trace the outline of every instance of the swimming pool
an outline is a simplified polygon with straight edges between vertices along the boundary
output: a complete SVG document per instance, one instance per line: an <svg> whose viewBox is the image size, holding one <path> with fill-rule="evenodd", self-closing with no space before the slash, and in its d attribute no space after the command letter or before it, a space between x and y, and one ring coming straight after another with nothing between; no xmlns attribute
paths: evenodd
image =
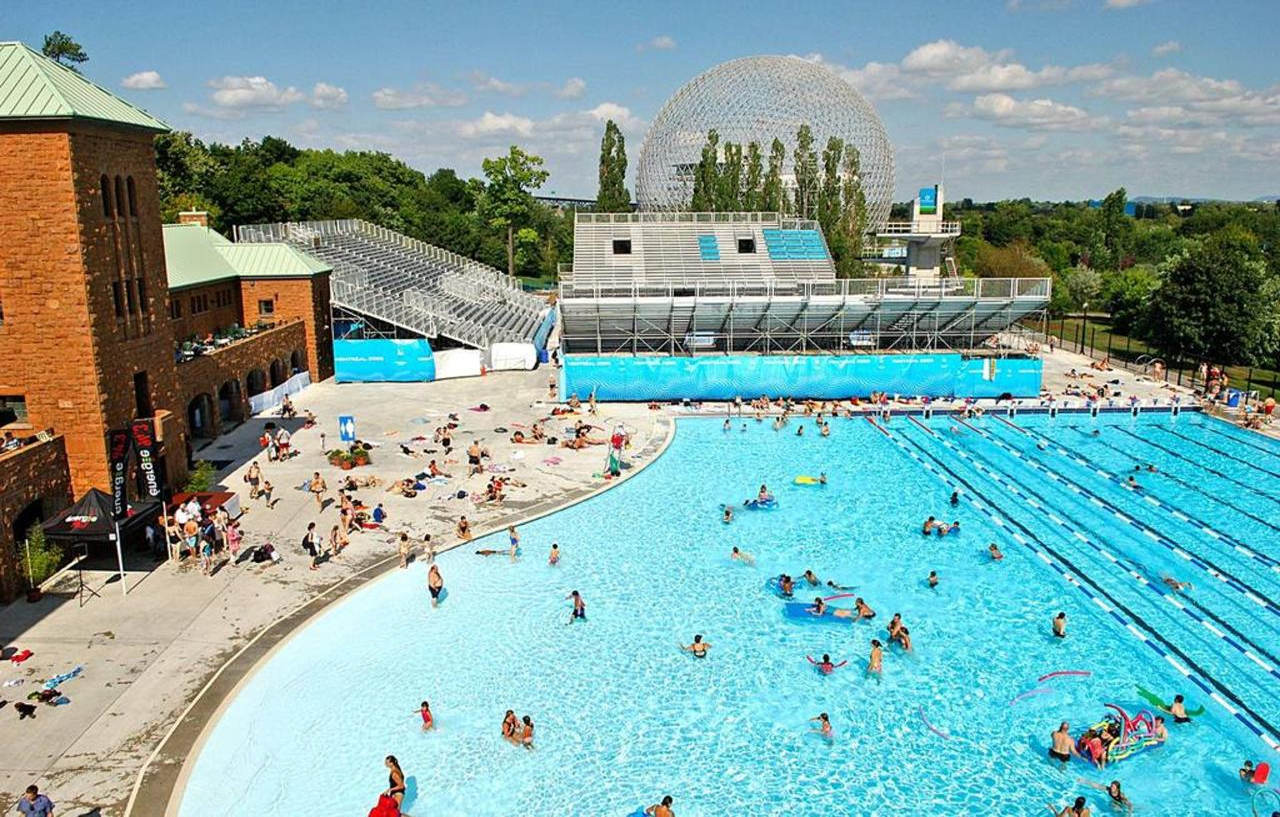
<svg viewBox="0 0 1280 817"><path fill-rule="evenodd" d="M522 527L523 556L515 563L458 549L438 559L450 594L439 610L427 604L424 565L390 574L323 614L286 643L245 683L206 737L181 798L181 815L349 815L366 813L386 784L383 755L397 754L411 783L407 812L420 815L626 815L670 792L679 815L1033 813L1085 790L1075 779L1119 780L1147 814L1247 813L1249 800L1234 772L1245 757L1268 759L1280 708L1275 662L1280 636L1272 601L1280 597L1280 445L1188 412L1179 417L1144 415L986 417L971 424L894 417L883 430L863 419L835 420L827 440L809 423L803 438L753 422L723 432L719 420L682 420L668 453L623 486ZM1167 698L1180 691L1207 713L1173 732L1170 742L1097 773L1078 760L1062 772L1045 761L1049 732L1066 719L1075 731L1101 718L1105 702L1142 709L1137 683ZM880 613L874 624L799 623L783 617L782 602L763 588L770 575L807 569L850 586ZM887 647L882 679L864 676L868 645L895 611L910 626L915 653ZM529 753L502 742L498 726L507 708L534 717L537 749ZM751 497L763 481L778 495L778 510L742 511L731 525L721 524L718 506ZM964 523L958 537L922 538L920 524L930 514ZM826 652L851 664L824 678L804 659ZM568 591L582 591L589 621L568 626ZM809 732L808 719L826 711L836 728L831 743ZM713 645L705 661L677 649L697 632ZM429 698L439 729L421 734L416 707ZM1060 609L1068 614L1068 639L1052 638L1049 619ZM823 471L832 479L826 487L794 485L792 477ZM755 568L728 560L734 544L757 556ZM1162 584L1163 575L1194 583L1181 597ZM565 554L558 568L545 564L552 540ZM1123 486L1135 465L1158 469L1136 473L1141 492ZM997 541L1008 558L992 564L985 548ZM1062 669L1092 673L1037 680ZM925 582L930 569L942 578L935 590Z"/></svg>

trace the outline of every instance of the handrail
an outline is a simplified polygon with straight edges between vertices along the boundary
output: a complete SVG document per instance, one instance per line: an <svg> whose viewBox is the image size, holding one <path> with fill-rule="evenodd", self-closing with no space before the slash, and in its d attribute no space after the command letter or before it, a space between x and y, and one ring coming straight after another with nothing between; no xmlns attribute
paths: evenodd
<svg viewBox="0 0 1280 817"><path fill-rule="evenodd" d="M784 296L862 298L870 300L923 299L1001 300L1025 300L1048 301L1053 281L1048 278L941 278L909 277L846 279L831 281L804 281L727 279L719 281L690 281L666 280L649 282L637 281L629 274L623 273L615 276L593 274L580 281L575 278L560 283L560 297L564 299L613 297L630 298L652 297L671 298L726 297L732 298Z"/></svg>
<svg viewBox="0 0 1280 817"><path fill-rule="evenodd" d="M937 234L956 235L961 234L961 222L955 221L949 221L931 222L936 228L927 227L925 222L919 221L911 222L888 222L874 232L879 235L899 235L912 234L933 235Z"/></svg>

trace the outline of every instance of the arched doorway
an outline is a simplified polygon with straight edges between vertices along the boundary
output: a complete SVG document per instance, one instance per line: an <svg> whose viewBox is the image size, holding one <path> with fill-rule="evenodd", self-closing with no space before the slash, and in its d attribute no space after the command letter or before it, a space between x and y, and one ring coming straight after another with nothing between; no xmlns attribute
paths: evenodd
<svg viewBox="0 0 1280 817"><path fill-rule="evenodd" d="M207 393L201 393L190 401L187 408L188 427L191 437L208 439L216 436L216 417L214 413L214 405L212 397Z"/></svg>
<svg viewBox="0 0 1280 817"><path fill-rule="evenodd" d="M24 507L14 519L12 529L14 546L21 550L32 528L44 522L44 504L42 499L36 499Z"/></svg>
<svg viewBox="0 0 1280 817"><path fill-rule="evenodd" d="M243 400L239 380L232 379L226 381L220 386L218 394L218 412L223 421L238 422L243 421Z"/></svg>
<svg viewBox="0 0 1280 817"><path fill-rule="evenodd" d="M271 387L274 388L283 384L288 378L288 376L284 362L279 359L274 359L270 366L270 371Z"/></svg>
<svg viewBox="0 0 1280 817"><path fill-rule="evenodd" d="M306 357L302 350L294 350L291 355L290 364L291 374L297 374L303 371L307 368Z"/></svg>
<svg viewBox="0 0 1280 817"><path fill-rule="evenodd" d="M248 395L252 397L262 393L268 389L266 375L261 369L253 369L246 375L246 386Z"/></svg>

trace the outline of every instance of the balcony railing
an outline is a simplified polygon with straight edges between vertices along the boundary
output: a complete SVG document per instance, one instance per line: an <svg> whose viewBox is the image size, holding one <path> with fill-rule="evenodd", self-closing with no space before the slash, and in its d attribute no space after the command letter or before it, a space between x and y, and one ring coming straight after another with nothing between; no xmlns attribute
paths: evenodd
<svg viewBox="0 0 1280 817"><path fill-rule="evenodd" d="M1048 300L1051 293L1051 278L971 278L899 277L855 279L840 279L833 281L753 281L731 280L688 282L681 280L636 282L630 275L620 274L614 279L595 274L585 281L561 281L560 296L563 300L590 298L701 298L724 299L787 297L826 297L879 301L900 299L923 300L963 299L968 300Z"/></svg>
<svg viewBox="0 0 1280 817"><path fill-rule="evenodd" d="M932 235L940 234L949 235L959 235L961 231L961 223L956 221L926 222L918 221L914 222L889 222L875 232L880 235L909 235L913 234Z"/></svg>
<svg viewBox="0 0 1280 817"><path fill-rule="evenodd" d="M294 317L273 322L261 322L255 326L246 328L234 327L212 333L214 338L198 341L190 340L175 344L175 361L179 364L189 362L200 357L210 356L276 330L301 322L302 317Z"/></svg>

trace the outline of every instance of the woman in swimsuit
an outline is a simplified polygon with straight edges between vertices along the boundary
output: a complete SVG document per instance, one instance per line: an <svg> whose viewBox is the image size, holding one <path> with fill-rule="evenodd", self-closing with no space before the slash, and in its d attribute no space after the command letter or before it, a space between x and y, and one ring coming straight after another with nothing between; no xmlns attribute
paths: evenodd
<svg viewBox="0 0 1280 817"><path fill-rule="evenodd" d="M816 723L819 725L817 729L810 730L811 732L819 734L827 740L831 740L833 736L833 731L827 712L822 712L819 716L810 719L810 723Z"/></svg>
<svg viewBox="0 0 1280 817"><path fill-rule="evenodd" d="M514 714L513 710L507 710L503 718L501 729L503 738L513 744L518 745L519 741L517 735L519 724L517 717Z"/></svg>
<svg viewBox="0 0 1280 817"><path fill-rule="evenodd" d="M405 777L395 756L389 754L385 759L385 764L389 771L389 787L383 794L394 799L397 804L403 804L406 788Z"/></svg>
<svg viewBox="0 0 1280 817"><path fill-rule="evenodd" d="M1003 560L1004 555L995 543L990 543L988 551L993 562Z"/></svg>
<svg viewBox="0 0 1280 817"><path fill-rule="evenodd" d="M526 715L522 717L523 727L521 734L520 743L528 750L533 750L533 745L534 725L530 716Z"/></svg>
<svg viewBox="0 0 1280 817"><path fill-rule="evenodd" d="M692 653L695 658L705 658L707 655L707 651L711 646L708 642L704 642L701 634L694 635L693 642L689 645L681 645L681 649Z"/></svg>
<svg viewBox="0 0 1280 817"><path fill-rule="evenodd" d="M429 702L424 700L422 703L419 711L423 722L422 731L427 731L434 728L434 719L429 706Z"/></svg>
<svg viewBox="0 0 1280 817"><path fill-rule="evenodd" d="M774 498L769 492L766 485L762 484L760 487L757 498L758 502L765 502L770 501Z"/></svg>
<svg viewBox="0 0 1280 817"><path fill-rule="evenodd" d="M883 645L876 639L871 639L871 650L867 670L867 674L882 674L882 667Z"/></svg>
<svg viewBox="0 0 1280 817"><path fill-rule="evenodd" d="M1114 810L1132 813L1134 807L1132 801L1122 792L1121 783L1115 779L1105 786L1080 778L1078 782L1089 787L1106 793Z"/></svg>
<svg viewBox="0 0 1280 817"><path fill-rule="evenodd" d="M560 553L557 542L552 544L548 560L548 564L552 566L557 565L560 559Z"/></svg>
<svg viewBox="0 0 1280 817"><path fill-rule="evenodd" d="M463 541L467 541L471 540L472 536L470 524L465 516L461 516L456 526L456 533L459 539Z"/></svg>
<svg viewBox="0 0 1280 817"><path fill-rule="evenodd" d="M827 603L820 597L816 597L813 605L808 608L808 612L815 617L822 617L826 615L828 611ZM836 618L848 618L852 619L857 617L855 611L841 608L835 608L830 611L831 615Z"/></svg>
<svg viewBox="0 0 1280 817"><path fill-rule="evenodd" d="M830 658L829 654L824 653L820 662L816 662L810 657L806 655L806 659L817 668L820 673L824 675L829 675L833 673L835 669L845 666L849 662L846 660L842 661L838 664L833 663Z"/></svg>
<svg viewBox="0 0 1280 817"><path fill-rule="evenodd" d="M574 590L566 599L572 599L572 609L570 618L568 623L572 624L577 619L585 620L585 603L578 590Z"/></svg>

